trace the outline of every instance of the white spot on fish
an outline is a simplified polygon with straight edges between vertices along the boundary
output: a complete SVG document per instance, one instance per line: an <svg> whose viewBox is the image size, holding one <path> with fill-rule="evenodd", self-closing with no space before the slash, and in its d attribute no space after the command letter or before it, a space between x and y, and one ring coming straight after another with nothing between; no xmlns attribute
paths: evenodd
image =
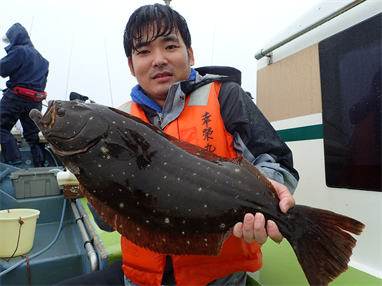
<svg viewBox="0 0 382 286"><path fill-rule="evenodd" d="M184 234L186 233L182 231L183 236Z"/></svg>
<svg viewBox="0 0 382 286"><path fill-rule="evenodd" d="M204 207L207 208L207 205L205 203Z"/></svg>
<svg viewBox="0 0 382 286"><path fill-rule="evenodd" d="M98 166L98 167L102 167L100 163Z"/></svg>
<svg viewBox="0 0 382 286"><path fill-rule="evenodd" d="M170 197L170 194L168 194L168 197Z"/></svg>
<svg viewBox="0 0 382 286"><path fill-rule="evenodd" d="M122 189L119 189L120 192L122 192Z"/></svg>
<svg viewBox="0 0 382 286"><path fill-rule="evenodd" d="M165 218L165 223L168 224L169 224L170 221L169 218Z"/></svg>
<svg viewBox="0 0 382 286"><path fill-rule="evenodd" d="M236 168L235 169L236 172L240 172L240 169Z"/></svg>
<svg viewBox="0 0 382 286"><path fill-rule="evenodd" d="M222 224L221 223L219 227L222 229L223 229L227 226L223 223Z"/></svg>
<svg viewBox="0 0 382 286"><path fill-rule="evenodd" d="M146 194L145 194L147 198L149 195L147 192Z"/></svg>
<svg viewBox="0 0 382 286"><path fill-rule="evenodd" d="M146 223L149 223L148 219L147 221L146 219Z"/></svg>
<svg viewBox="0 0 382 286"><path fill-rule="evenodd" d="M167 162L165 162L164 165L167 165Z"/></svg>
<svg viewBox="0 0 382 286"><path fill-rule="evenodd" d="M120 208L123 208L124 206L123 202L122 204L121 202L119 205Z"/></svg>
<svg viewBox="0 0 382 286"><path fill-rule="evenodd" d="M89 120L92 120L93 118L94 117L90 117Z"/></svg>
<svg viewBox="0 0 382 286"><path fill-rule="evenodd" d="M105 154L109 153L109 149L108 149L104 146L101 147L101 152Z"/></svg>
<svg viewBox="0 0 382 286"><path fill-rule="evenodd" d="M160 190L160 187L157 187L158 190Z"/></svg>
<svg viewBox="0 0 382 286"><path fill-rule="evenodd" d="M189 212L191 212L191 209L188 209Z"/></svg>
<svg viewBox="0 0 382 286"><path fill-rule="evenodd" d="M187 241L187 244L190 244L190 241Z"/></svg>
<svg viewBox="0 0 382 286"><path fill-rule="evenodd" d="M195 176L198 174L194 173L192 174Z"/></svg>
<svg viewBox="0 0 382 286"><path fill-rule="evenodd" d="M200 193L202 190L201 186L198 190Z"/></svg>
<svg viewBox="0 0 382 286"><path fill-rule="evenodd" d="M165 238L162 239L165 243L166 239Z"/></svg>
<svg viewBox="0 0 382 286"><path fill-rule="evenodd" d="M168 178L166 177L168 176L164 176L164 179Z"/></svg>

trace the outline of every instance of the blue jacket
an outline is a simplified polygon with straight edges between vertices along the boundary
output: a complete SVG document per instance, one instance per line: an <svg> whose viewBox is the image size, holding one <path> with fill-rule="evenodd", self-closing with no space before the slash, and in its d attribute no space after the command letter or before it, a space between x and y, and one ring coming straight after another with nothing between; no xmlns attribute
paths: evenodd
<svg viewBox="0 0 382 286"><path fill-rule="evenodd" d="M6 84L8 88L13 88L17 86L28 88L37 91L44 91L47 81L49 62L35 49L25 28L21 24L16 23L7 31L6 35L10 41L9 45L4 48L7 53L5 57L0 60L0 75L4 78L9 76L9 79Z"/></svg>

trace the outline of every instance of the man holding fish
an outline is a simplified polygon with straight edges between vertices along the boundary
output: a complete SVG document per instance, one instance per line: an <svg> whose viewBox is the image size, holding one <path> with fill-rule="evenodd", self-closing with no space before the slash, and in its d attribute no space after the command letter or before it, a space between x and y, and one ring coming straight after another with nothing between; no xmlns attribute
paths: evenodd
<svg viewBox="0 0 382 286"><path fill-rule="evenodd" d="M220 156L235 158L242 155L268 177L275 188L280 200L279 206L284 213L294 205L293 193L299 180L298 172L294 170L291 152L240 85L242 76L237 69L221 67L191 68L194 64L194 58L189 30L183 17L166 5L155 4L141 7L133 13L127 24L124 36L124 45L131 73L138 80L138 85L133 88L131 94L132 100L119 108L158 127L166 133L185 141L207 149ZM172 256L155 253L135 245L123 236L121 242L123 261L117 262L105 269L60 283L61 285L246 285L246 271L255 272L262 266L262 256L260 247L269 237L279 243L283 238L276 224L269 219L265 226L265 218L261 213L245 215L243 222L238 222L233 229L232 234L225 242L219 256L188 255Z"/></svg>

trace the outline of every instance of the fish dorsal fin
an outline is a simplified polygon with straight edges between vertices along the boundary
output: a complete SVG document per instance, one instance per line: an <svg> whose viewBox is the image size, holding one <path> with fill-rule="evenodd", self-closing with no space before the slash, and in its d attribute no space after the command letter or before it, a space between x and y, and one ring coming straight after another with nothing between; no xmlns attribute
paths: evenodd
<svg viewBox="0 0 382 286"><path fill-rule="evenodd" d="M238 157L233 159L229 159L230 162L236 165L238 165L242 167L247 171L254 176L263 184L268 188L277 196L279 196L278 195L275 189L272 184L258 167L255 166L248 161L242 155Z"/></svg>

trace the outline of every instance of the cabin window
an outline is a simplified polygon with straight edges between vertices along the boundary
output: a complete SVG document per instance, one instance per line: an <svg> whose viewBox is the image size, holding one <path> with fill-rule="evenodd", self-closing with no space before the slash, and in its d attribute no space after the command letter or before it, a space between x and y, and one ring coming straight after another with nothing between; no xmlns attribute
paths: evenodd
<svg viewBox="0 0 382 286"><path fill-rule="evenodd" d="M326 181L327 186L332 187L381 191L381 63L382 59L381 30L382 15L381 13L320 42L319 47L320 69L322 97L324 142Z"/></svg>

